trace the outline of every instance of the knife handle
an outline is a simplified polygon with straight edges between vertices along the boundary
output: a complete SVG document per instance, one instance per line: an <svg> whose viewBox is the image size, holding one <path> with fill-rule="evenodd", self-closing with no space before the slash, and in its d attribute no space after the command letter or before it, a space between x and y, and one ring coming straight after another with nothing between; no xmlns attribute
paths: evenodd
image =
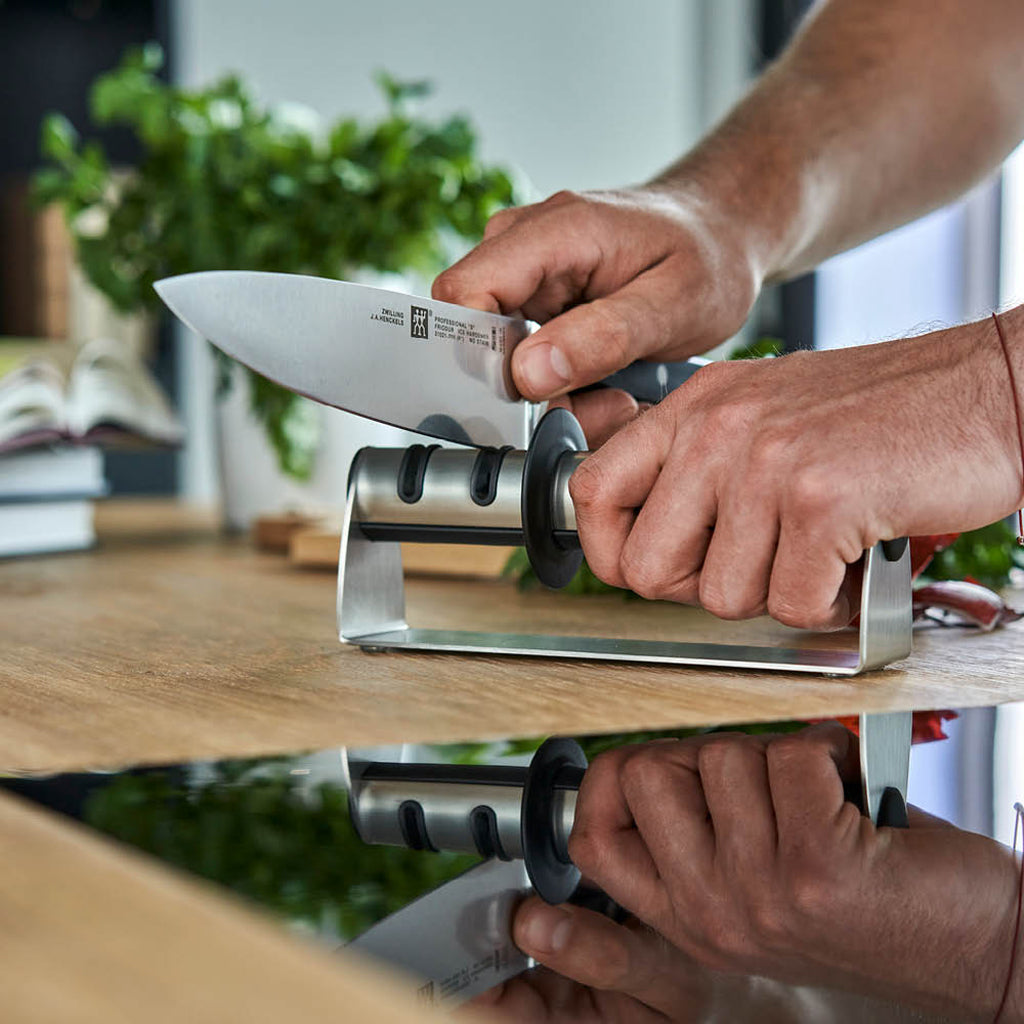
<svg viewBox="0 0 1024 1024"><path fill-rule="evenodd" d="M880 801L877 819L875 823L877 827L909 828L909 820L906 802L900 790L895 787L889 786L884 791ZM863 788L859 780L844 782L844 796L847 801L853 803L864 814L864 805Z"/></svg>
<svg viewBox="0 0 1024 1024"><path fill-rule="evenodd" d="M579 390L586 391L604 387L624 390L640 402L655 404L659 402L675 389L684 383L711 360L701 357L692 357L684 361L662 363L638 360L621 370L605 378L597 384Z"/></svg>
<svg viewBox="0 0 1024 1024"><path fill-rule="evenodd" d="M563 408L551 409L538 424L528 450L498 449L450 449L416 444L406 449L363 448L354 459L349 481L353 521L369 540L508 545L525 545L538 578L551 587L565 586L576 572L582 560L573 507L568 489L569 479L585 455L585 439L575 419Z"/></svg>

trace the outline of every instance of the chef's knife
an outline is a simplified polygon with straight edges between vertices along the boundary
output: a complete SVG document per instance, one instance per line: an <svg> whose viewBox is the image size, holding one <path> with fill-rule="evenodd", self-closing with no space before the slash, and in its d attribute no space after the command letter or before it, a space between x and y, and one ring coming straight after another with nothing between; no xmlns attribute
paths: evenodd
<svg viewBox="0 0 1024 1024"><path fill-rule="evenodd" d="M177 316L210 342L250 368L300 394L362 416L457 443L525 448L542 407L520 401L509 373L512 350L530 331L526 321L383 289L310 276L246 271L209 271L168 278L156 283L158 294ZM637 363L607 381L608 385L623 387L642 401L657 401L703 365L703 359L680 363Z"/></svg>
<svg viewBox="0 0 1024 1024"><path fill-rule="evenodd" d="M426 1004L451 1008L523 972L533 962L515 946L511 934L512 915L518 902L530 891L524 862L493 859L483 862L414 901L376 924L350 943L348 948L377 958L417 976L417 996Z"/></svg>

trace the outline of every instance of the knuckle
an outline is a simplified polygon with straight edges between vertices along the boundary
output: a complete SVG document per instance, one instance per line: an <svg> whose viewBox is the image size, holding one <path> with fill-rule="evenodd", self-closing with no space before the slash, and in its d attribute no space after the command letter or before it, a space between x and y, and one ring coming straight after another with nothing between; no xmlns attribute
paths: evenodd
<svg viewBox="0 0 1024 1024"><path fill-rule="evenodd" d="M799 922L808 922L828 920L832 914L835 886L834 880L819 872L804 871L796 874L788 884L788 900Z"/></svg>
<svg viewBox="0 0 1024 1024"><path fill-rule="evenodd" d="M723 966L735 966L737 961L745 959L750 951L748 931L734 921L730 915L717 908L701 913L701 930L707 947L715 962Z"/></svg>
<svg viewBox="0 0 1024 1024"><path fill-rule="evenodd" d="M604 844L599 837L586 825L574 827L568 839L567 847L570 859L578 868L589 876L597 878L601 875L602 852L604 848Z"/></svg>
<svg viewBox="0 0 1024 1024"><path fill-rule="evenodd" d="M739 588L716 575L709 574L706 570L700 575L698 595L700 605L716 617L727 620L736 620L754 617L759 614L764 602L761 596L755 599L741 592Z"/></svg>
<svg viewBox="0 0 1024 1024"><path fill-rule="evenodd" d="M623 791L628 794L649 793L658 787L667 777L669 770L662 755L664 751L655 746L641 745L624 761L620 769Z"/></svg>
<svg viewBox="0 0 1024 1024"><path fill-rule="evenodd" d="M600 457L592 455L579 465L570 478L569 483L569 493L574 506L578 513L581 509L585 512L600 504L608 485L608 479L601 465Z"/></svg>
<svg viewBox="0 0 1024 1024"><path fill-rule="evenodd" d="M562 189L554 193L544 200L542 205L549 206L557 206L569 203L585 201L580 193L570 189Z"/></svg>
<svg viewBox="0 0 1024 1024"><path fill-rule="evenodd" d="M748 436L756 416L752 403L742 399L732 398L714 403L705 413L707 428L714 439L741 436Z"/></svg>
<svg viewBox="0 0 1024 1024"><path fill-rule="evenodd" d="M627 545L620 557L620 570L622 577L629 588L644 599L653 600L666 595L670 589L671 575L660 561L645 549L638 550L636 545Z"/></svg>
<svg viewBox="0 0 1024 1024"><path fill-rule="evenodd" d="M687 389L694 398L706 397L715 393L727 380L731 380L734 372L733 367L737 364L721 360L715 360L705 365L687 381Z"/></svg>
<svg viewBox="0 0 1024 1024"><path fill-rule="evenodd" d="M841 497L834 474L825 473L814 467L806 467L792 474L788 489L789 502L793 515L802 523L813 523L829 519L837 509L841 501Z"/></svg>
<svg viewBox="0 0 1024 1024"><path fill-rule="evenodd" d="M724 734L711 739L700 747L697 752L697 762L698 770L702 777L719 774L730 759L737 744L745 742L744 738L740 735L732 734Z"/></svg>
<svg viewBox="0 0 1024 1024"><path fill-rule="evenodd" d="M777 946L780 941L788 937L789 931L788 916L777 898L771 897L757 897L751 903L750 912L752 924L755 933L763 944L769 946Z"/></svg>
<svg viewBox="0 0 1024 1024"><path fill-rule="evenodd" d="M485 230L485 237L489 237L502 231L517 219L522 212L522 208L506 208L497 211L489 218Z"/></svg>
<svg viewBox="0 0 1024 1024"><path fill-rule="evenodd" d="M799 594L771 592L767 602L767 609L770 616L782 624L796 629L815 630L827 630L833 626L833 613L830 605L815 605Z"/></svg>
<svg viewBox="0 0 1024 1024"><path fill-rule="evenodd" d="M795 733L780 736L771 740L768 744L766 750L766 756L771 766L775 767L784 768L801 763L806 759L808 744L801 733Z"/></svg>
<svg viewBox="0 0 1024 1024"><path fill-rule="evenodd" d="M791 438L780 435L761 435L749 455L749 462L746 475L749 479L768 482L777 480L781 470L788 464L793 451L793 442Z"/></svg>

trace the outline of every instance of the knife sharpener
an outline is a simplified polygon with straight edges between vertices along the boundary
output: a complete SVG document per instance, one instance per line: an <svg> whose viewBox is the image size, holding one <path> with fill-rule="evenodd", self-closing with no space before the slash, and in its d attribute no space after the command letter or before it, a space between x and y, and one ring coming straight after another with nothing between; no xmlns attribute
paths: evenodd
<svg viewBox="0 0 1024 1024"><path fill-rule="evenodd" d="M459 852L504 860L523 859L534 891L549 903L563 903L575 893L581 874L569 858L568 841L574 824L578 791L588 763L580 744L568 738L550 738L539 747L528 767L372 762L350 763L349 809L356 831L365 843L405 847L416 850ZM860 715L862 778L844 786L845 798L859 807L880 827L908 827L905 798L911 739L909 712ZM894 740L887 749L868 742L870 728L888 731ZM879 777L895 781L903 788L887 785L876 793L872 780Z"/></svg>
<svg viewBox="0 0 1024 1024"><path fill-rule="evenodd" d="M525 452L508 448L454 449L417 445L404 449L363 448L355 457L350 473L339 563L338 624L340 641L373 650L405 650L520 655L790 671L846 676L882 667L911 653L912 604L909 547L905 538L876 545L864 554L859 633L856 649L830 647L815 641L815 634L802 634L794 646L775 646L427 629L411 627L406 620L400 541L524 545L539 580L552 588L566 585L578 569L582 559L568 480L587 453L581 428L568 411L557 407L542 417Z"/></svg>
<svg viewBox="0 0 1024 1024"><path fill-rule="evenodd" d="M460 852L505 860L524 860L530 880L537 893L550 903L565 902L577 888L581 874L568 857L568 841L575 815L576 797L587 763L583 750L573 739L548 739L535 754L529 767L355 762L351 764L350 814L358 835L365 843L407 847L416 850Z"/></svg>

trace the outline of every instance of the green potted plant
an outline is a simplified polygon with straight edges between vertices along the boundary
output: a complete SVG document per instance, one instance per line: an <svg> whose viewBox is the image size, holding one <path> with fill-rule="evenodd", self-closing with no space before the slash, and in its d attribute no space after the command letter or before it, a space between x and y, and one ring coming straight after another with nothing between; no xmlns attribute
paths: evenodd
<svg viewBox="0 0 1024 1024"><path fill-rule="evenodd" d="M92 115L97 124L125 126L138 139L143 157L130 171L113 169L98 141L83 142L65 116L51 113L42 126L42 149L49 163L34 178L38 201L63 205L83 274L123 312L157 307L152 282L167 275L214 269L248 269L366 280L368 275L416 275L419 283L440 269L456 250L479 237L492 211L514 200L508 173L480 162L474 129L463 115L435 123L412 113L411 102L429 92L427 82L401 83L382 73L377 76L384 100L383 116L370 123L347 117L324 126L305 108L262 106L235 75L201 89L186 91L159 78L164 56L155 44L128 51L118 67L95 80L90 97ZM281 475L262 500L279 503L289 490L284 480L312 481L326 415L322 409L220 358L220 395L234 386L233 403L260 426ZM225 437L222 448L228 518L238 525L258 507L232 508L231 477L251 483L254 453L240 451ZM348 466L329 466L331 500L340 499Z"/></svg>

